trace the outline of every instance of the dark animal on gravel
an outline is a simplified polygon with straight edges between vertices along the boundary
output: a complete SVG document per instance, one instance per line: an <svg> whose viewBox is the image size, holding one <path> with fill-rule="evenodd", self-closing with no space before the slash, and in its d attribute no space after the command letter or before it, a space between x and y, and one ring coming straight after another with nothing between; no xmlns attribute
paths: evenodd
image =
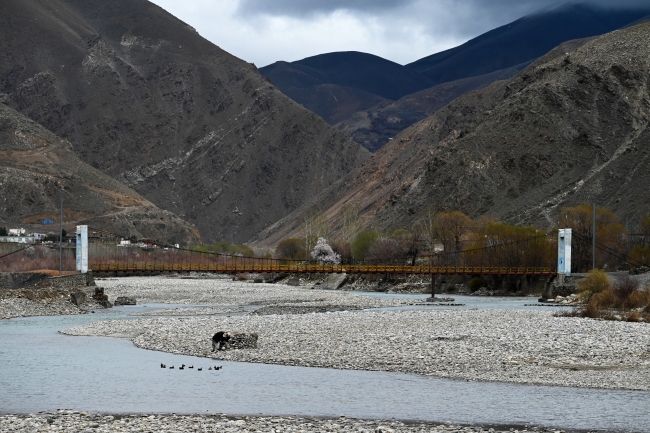
<svg viewBox="0 0 650 433"><path fill-rule="evenodd" d="M230 334L226 332L222 331L218 331L212 338L212 353L216 350L222 350L222 348L225 348L228 343L230 339Z"/></svg>

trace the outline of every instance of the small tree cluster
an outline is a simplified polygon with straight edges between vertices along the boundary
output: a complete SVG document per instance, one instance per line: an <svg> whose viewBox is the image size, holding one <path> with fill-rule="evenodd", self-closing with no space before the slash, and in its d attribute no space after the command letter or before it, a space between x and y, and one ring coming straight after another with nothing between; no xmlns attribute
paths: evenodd
<svg viewBox="0 0 650 433"><path fill-rule="evenodd" d="M279 242L276 248L275 254L277 258L287 260L304 260L306 257L305 243L304 239L298 238L289 238L283 240Z"/></svg>
<svg viewBox="0 0 650 433"><path fill-rule="evenodd" d="M231 244L226 241L221 241L215 244L208 244L197 246L191 248L192 251L202 252L206 252L222 254L228 255L250 257L254 257L255 253L253 249L248 246L244 244L237 245Z"/></svg>
<svg viewBox="0 0 650 433"><path fill-rule="evenodd" d="M311 253L312 258L320 264L339 264L341 261L341 256L335 252L333 250L328 244L324 238L318 238L317 242L314 248Z"/></svg>

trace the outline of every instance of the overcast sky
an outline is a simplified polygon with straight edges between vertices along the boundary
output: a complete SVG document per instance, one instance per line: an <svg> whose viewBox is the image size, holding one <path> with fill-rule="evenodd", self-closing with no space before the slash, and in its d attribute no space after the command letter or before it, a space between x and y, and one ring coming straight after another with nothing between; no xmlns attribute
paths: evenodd
<svg viewBox="0 0 650 433"><path fill-rule="evenodd" d="M183 0L151 0L195 28L204 37L230 53L259 67L265 66L278 60L293 61L318 54L336 51L361 51L377 55L404 65L426 56L458 45L489 30L541 9L557 5L558 1L544 0ZM601 5L647 5L647 0L588 0Z"/></svg>

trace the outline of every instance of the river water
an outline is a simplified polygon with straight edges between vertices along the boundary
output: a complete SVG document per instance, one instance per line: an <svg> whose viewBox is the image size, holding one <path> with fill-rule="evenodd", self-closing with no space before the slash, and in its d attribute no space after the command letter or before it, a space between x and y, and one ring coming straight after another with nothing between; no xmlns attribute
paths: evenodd
<svg viewBox="0 0 650 433"><path fill-rule="evenodd" d="M605 431L650 431L650 392L602 390L456 381L399 373L340 370L216 361L224 368L215 372L207 369L216 362L203 358L168 354L135 348L129 340L100 337L75 337L58 334L59 330L95 321L128 318L130 313L150 310L160 305L115 308L89 315L25 318L0 321L0 413L25 413L62 408L113 413L153 412L249 414L323 416L340 416L380 419L403 419L474 424L529 424L570 429L597 429ZM160 368L160 363L177 366L174 370ZM195 369L177 370L182 363Z"/></svg>

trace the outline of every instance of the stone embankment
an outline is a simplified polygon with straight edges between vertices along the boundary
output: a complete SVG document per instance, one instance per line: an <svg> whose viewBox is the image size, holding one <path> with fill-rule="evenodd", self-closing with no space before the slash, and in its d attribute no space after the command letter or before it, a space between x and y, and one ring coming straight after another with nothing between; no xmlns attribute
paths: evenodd
<svg viewBox="0 0 650 433"><path fill-rule="evenodd" d="M522 433L534 432L539 433L563 433L563 430L523 426L516 429L508 428L468 426L414 422L407 423L395 420L365 420L343 417L330 419L292 416L228 416L224 414L209 415L135 414L111 415L63 410L55 412L41 412L37 414L21 415L0 415L0 432L27 432L40 433L56 431L75 433L95 432L100 433L157 432L199 432L206 433L229 432L270 432L289 431L312 432L332 432L343 431L365 433L418 433L422 432L441 433L509 433L515 431Z"/></svg>
<svg viewBox="0 0 650 433"><path fill-rule="evenodd" d="M353 311L312 314L284 314L140 319L94 323L61 332L72 335L93 335L131 338L136 346L153 350L235 361L348 369L395 371L466 380L511 382L531 384L641 390L650 390L650 336L644 323L608 322L577 318L556 317L550 312L518 310L403 310L399 311ZM218 330L259 334L258 348L253 350L228 350L212 354L210 337ZM314 291L283 286L262 291L271 299L282 300L289 296L307 297ZM225 300L245 304L262 301L260 293L248 292L245 284L241 292L232 289L224 290L232 297ZM213 283L202 281L197 289L200 297L206 288L222 293ZM355 295L329 291L330 295L346 295L345 305L354 305ZM189 285L183 295L192 298Z"/></svg>
<svg viewBox="0 0 650 433"><path fill-rule="evenodd" d="M11 290L0 293L0 319L5 319L21 317L67 315L85 314L92 311L106 307L93 300L90 293L86 293L85 300L77 305L71 301L71 295L85 292L80 292L76 290L40 290L37 292L30 290Z"/></svg>
<svg viewBox="0 0 650 433"><path fill-rule="evenodd" d="M46 274L36 273L0 273L0 319L20 317L66 315L81 314L106 307L94 299L96 287L91 273L66 275L59 277L50 277Z"/></svg>

